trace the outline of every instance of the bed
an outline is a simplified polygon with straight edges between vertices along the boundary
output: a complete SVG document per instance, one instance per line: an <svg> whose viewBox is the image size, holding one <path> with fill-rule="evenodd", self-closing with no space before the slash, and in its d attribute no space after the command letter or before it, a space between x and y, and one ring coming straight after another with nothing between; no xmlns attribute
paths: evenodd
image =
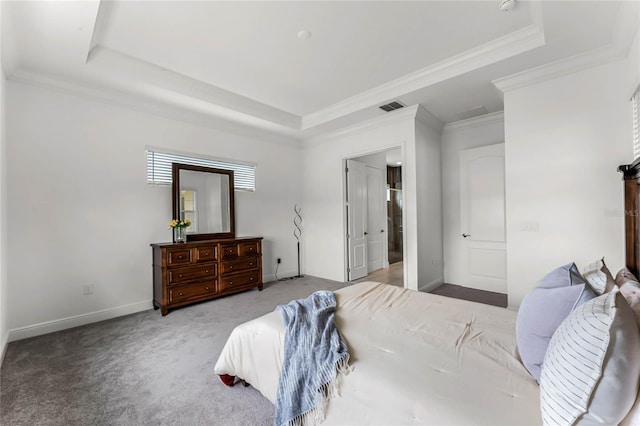
<svg viewBox="0 0 640 426"><path fill-rule="evenodd" d="M364 282L336 291L336 323L350 350L353 370L340 385L341 397L331 400L324 424L462 424L511 425L540 424L538 401L538 386L518 359L514 334L515 313L501 308L414 291L375 282ZM283 352L284 328L279 312L273 312L238 327L233 331L215 367L215 374L227 374L243 378L274 403Z"/></svg>
<svg viewBox="0 0 640 426"><path fill-rule="evenodd" d="M516 342L515 329L517 312L492 306L409 290L375 282L366 282L349 286L335 292L337 307L335 312L336 324L350 351L352 371L340 381L340 396L330 400L323 425L381 424L434 425L539 425L543 423L541 412L541 387L523 364ZM280 312L276 311L238 326L231 334L215 366L215 374L235 376L248 382L271 401L275 402L283 355L285 331ZM640 243L638 238L640 202L640 163L636 162L619 168L623 173L625 185L626 260L630 270L637 275L640 262ZM622 424L640 424L638 401ZM635 389L626 392L626 399L635 402L639 378L635 377ZM640 376L640 367L634 367L630 376ZM639 340L636 322L632 319L635 331L634 339ZM640 365L640 359L634 358L630 363ZM632 351L640 353L639 342Z"/></svg>

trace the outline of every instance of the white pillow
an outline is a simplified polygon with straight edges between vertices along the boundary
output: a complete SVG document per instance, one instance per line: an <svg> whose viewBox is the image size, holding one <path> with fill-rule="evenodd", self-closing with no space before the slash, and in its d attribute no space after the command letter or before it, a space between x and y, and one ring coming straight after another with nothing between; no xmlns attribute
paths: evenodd
<svg viewBox="0 0 640 426"><path fill-rule="evenodd" d="M583 277L591 286L596 293L596 294L600 295L611 290L615 284L615 280L604 262L604 257L602 259L592 263L583 269Z"/></svg>
<svg viewBox="0 0 640 426"><path fill-rule="evenodd" d="M577 307L561 324L552 337L545 355L540 382L541 413L544 425L572 425L576 423L615 425L623 420L635 402L640 378L640 333L632 311L616 286L614 289Z"/></svg>

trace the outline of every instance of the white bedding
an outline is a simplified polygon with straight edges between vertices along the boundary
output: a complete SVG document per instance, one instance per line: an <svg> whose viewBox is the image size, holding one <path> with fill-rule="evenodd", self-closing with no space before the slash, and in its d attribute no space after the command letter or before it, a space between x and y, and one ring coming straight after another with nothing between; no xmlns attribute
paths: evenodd
<svg viewBox="0 0 640 426"><path fill-rule="evenodd" d="M541 424L538 386L519 360L516 349L515 326L516 313L505 309L408 290L379 283L368 282L353 285L335 292L337 301L336 318L338 327L349 348L353 370L340 384L341 397L329 401L325 425L381 424L460 425L478 424L491 425L526 425ZM283 354L284 328L279 312L272 313L240 325L232 332L215 366L215 373L237 376L246 380L274 403Z"/></svg>

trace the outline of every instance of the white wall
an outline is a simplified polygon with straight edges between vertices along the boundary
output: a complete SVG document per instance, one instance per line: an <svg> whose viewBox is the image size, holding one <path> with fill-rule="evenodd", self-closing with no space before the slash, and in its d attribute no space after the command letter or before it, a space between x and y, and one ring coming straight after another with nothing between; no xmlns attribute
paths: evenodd
<svg viewBox="0 0 640 426"><path fill-rule="evenodd" d="M510 307L516 307L542 276L554 267L573 261L581 268L603 256L614 273L624 264L623 185L616 166L632 161L630 94L625 84L628 62L619 61L510 91L505 94L505 124L507 248L507 264ZM520 230L522 221L539 221L539 232L524 232Z"/></svg>
<svg viewBox="0 0 640 426"><path fill-rule="evenodd" d="M303 242L306 270L307 274L338 281L345 281L345 259L344 194L345 183L343 167L343 160L393 148L400 147L404 150L406 144L414 144L415 133L414 128L415 108L408 108L387 114L378 120L373 120L360 127L347 132L329 136L308 142L308 146L303 151L303 195L304 199L303 222ZM416 258L405 258L405 282L413 283L413 288L417 288L417 270L407 277L407 264L416 264ZM414 194L406 198L415 199L415 183L406 185L405 190ZM404 157L403 166L408 159Z"/></svg>
<svg viewBox="0 0 640 426"><path fill-rule="evenodd" d="M6 231L7 192L6 141L6 125L5 114L6 82L2 59L3 54L2 49L2 45L0 42L0 365L1 365L6 349L8 338L8 308L7 273L6 248L7 244ZM2 2L0 2L0 35L2 32Z"/></svg>
<svg viewBox="0 0 640 426"><path fill-rule="evenodd" d="M441 228L429 230L429 226L435 226L440 213L440 206L432 208L429 203L440 198L440 170L435 165L440 159L439 151L441 123L417 106L403 109L363 124L352 130L312 141L303 152L304 200L305 217L304 238L306 273L312 275L345 282L345 253L344 186L343 160L400 146L402 150L403 181L404 267L405 287L415 290L429 286L436 275L442 280L441 267L425 268L419 263L430 262L434 257L441 262ZM423 124L416 124L416 116L421 120Z"/></svg>
<svg viewBox="0 0 640 426"><path fill-rule="evenodd" d="M469 285L465 281L461 272L465 270L462 253L463 247L461 235L463 231L461 227L460 206L460 152L466 149L496 144L504 142L504 121L502 112L445 125L442 135L442 175L443 207L443 239L444 261L444 281L448 283Z"/></svg>
<svg viewBox="0 0 640 426"><path fill-rule="evenodd" d="M152 294L151 243L172 240L167 226L172 216L170 186L151 186L146 183L145 147L149 145L167 149L256 163L256 193L236 191L236 234L264 236L263 250L264 274L268 280L274 273L277 257L283 258L279 274L293 274L296 270L296 246L292 234L293 204L300 201L300 150L293 142L272 143L168 119L58 91L14 82L7 82L7 144L8 184L7 231L8 299L10 303L8 321L12 339L150 307ZM94 284L94 295L82 295L82 285Z"/></svg>
<svg viewBox="0 0 640 426"><path fill-rule="evenodd" d="M409 212L409 217L415 216L415 220L418 236L417 255L418 261L418 288L422 291L430 291L444 282L443 273L442 195L441 170L441 136L442 124L425 110L420 108L415 124L415 159L416 187L417 191L416 202L417 208Z"/></svg>

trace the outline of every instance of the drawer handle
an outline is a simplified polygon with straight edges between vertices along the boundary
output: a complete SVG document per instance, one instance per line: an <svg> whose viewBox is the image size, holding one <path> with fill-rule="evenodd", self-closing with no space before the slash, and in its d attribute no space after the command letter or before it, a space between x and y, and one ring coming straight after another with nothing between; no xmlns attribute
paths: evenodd
<svg viewBox="0 0 640 426"><path fill-rule="evenodd" d="M252 277L251 276L250 281L253 281L255 279Z"/></svg>
<svg viewBox="0 0 640 426"><path fill-rule="evenodd" d="M253 263L249 263L249 266L253 266Z"/></svg>
<svg viewBox="0 0 640 426"><path fill-rule="evenodd" d="M228 252L229 253L233 253L233 249L229 249Z"/></svg>
<svg viewBox="0 0 640 426"><path fill-rule="evenodd" d="M208 286L204 288L207 290L208 292L210 289Z"/></svg>
<svg viewBox="0 0 640 426"><path fill-rule="evenodd" d="M183 296L185 294L183 292L179 292L179 296Z"/></svg>
<svg viewBox="0 0 640 426"><path fill-rule="evenodd" d="M229 266L229 269L233 269L233 266Z"/></svg>
<svg viewBox="0 0 640 426"><path fill-rule="evenodd" d="M178 259L182 259L183 257L184 256L180 255L179 254Z"/></svg>
<svg viewBox="0 0 640 426"><path fill-rule="evenodd" d="M209 270L205 270L205 273L209 273Z"/></svg>
<svg viewBox="0 0 640 426"><path fill-rule="evenodd" d="M204 255L205 256L209 256L209 252L205 252Z"/></svg>
<svg viewBox="0 0 640 426"><path fill-rule="evenodd" d="M179 274L178 277L181 278L183 277L183 274Z"/></svg>
<svg viewBox="0 0 640 426"><path fill-rule="evenodd" d="M233 282L231 281L229 281L229 285L233 285Z"/></svg>

